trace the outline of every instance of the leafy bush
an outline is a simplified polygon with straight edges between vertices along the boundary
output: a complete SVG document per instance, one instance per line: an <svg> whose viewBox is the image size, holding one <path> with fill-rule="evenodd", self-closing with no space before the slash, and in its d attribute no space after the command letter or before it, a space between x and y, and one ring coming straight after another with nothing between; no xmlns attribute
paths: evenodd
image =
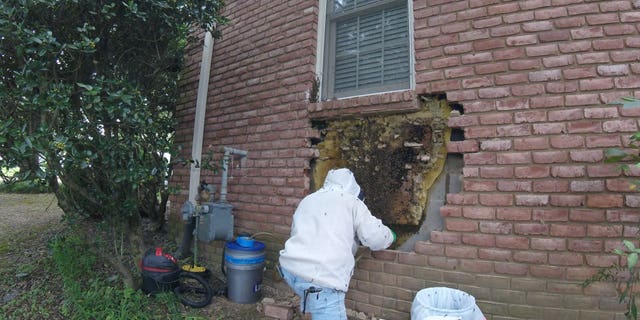
<svg viewBox="0 0 640 320"><path fill-rule="evenodd" d="M137 225L142 214L162 222L164 206L159 202L158 195L167 196L165 180L171 173L171 164L164 155L174 153L173 138L175 130L174 110L179 93L178 88L188 36L199 27L216 33L214 26L226 22L219 13L224 3L217 0L94 1L90 0L0 0L0 147L0 168L19 168L19 180L38 180L47 184L56 194L64 213L112 219L122 226Z"/></svg>

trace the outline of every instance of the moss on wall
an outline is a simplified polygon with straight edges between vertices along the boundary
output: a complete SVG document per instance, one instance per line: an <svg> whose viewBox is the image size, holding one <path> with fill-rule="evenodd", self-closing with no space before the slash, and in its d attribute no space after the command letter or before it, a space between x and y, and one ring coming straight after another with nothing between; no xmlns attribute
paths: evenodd
<svg viewBox="0 0 640 320"><path fill-rule="evenodd" d="M365 201L374 215L382 219L386 224L412 226L418 226L423 218L428 199L429 189L442 171L446 157L446 143L451 133L446 124L451 109L445 100L431 99L423 99L420 110L416 112L334 120L326 122L322 129L323 139L317 146L320 155L313 163L313 178L315 190L320 188L329 169L341 167L348 167L353 171L366 197Z"/></svg>

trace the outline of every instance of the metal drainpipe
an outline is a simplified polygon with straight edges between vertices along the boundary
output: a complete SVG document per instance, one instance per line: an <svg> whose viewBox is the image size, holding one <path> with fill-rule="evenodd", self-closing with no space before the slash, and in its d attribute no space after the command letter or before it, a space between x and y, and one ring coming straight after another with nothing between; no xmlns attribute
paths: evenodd
<svg viewBox="0 0 640 320"><path fill-rule="evenodd" d="M219 202L223 203L226 202L227 189L228 173L228 164L231 158L231 155L239 155L241 160L241 167L244 167L244 162L247 156L248 152L244 150L241 150L228 147L223 147L224 154L223 157L223 169L221 182L220 197Z"/></svg>
<svg viewBox="0 0 640 320"><path fill-rule="evenodd" d="M192 144L192 159L201 162L204 127L206 107L209 81L214 41L211 33L207 31L205 34L198 88L197 95L195 116L194 123L194 130ZM200 166L192 162L190 170L190 174L188 200L195 205L196 203L195 199L198 192L198 188L200 181Z"/></svg>
<svg viewBox="0 0 640 320"><path fill-rule="evenodd" d="M191 159L201 163L202 149L207 96L213 50L214 41L211 33L207 31L204 38L204 42L197 95L192 146L192 152ZM192 217L185 223L183 233L183 238L180 246L174 255L180 259L188 257L192 242L196 223L196 219ZM200 166L192 163L190 169L188 200L193 206L194 209L196 204L196 197L200 180Z"/></svg>

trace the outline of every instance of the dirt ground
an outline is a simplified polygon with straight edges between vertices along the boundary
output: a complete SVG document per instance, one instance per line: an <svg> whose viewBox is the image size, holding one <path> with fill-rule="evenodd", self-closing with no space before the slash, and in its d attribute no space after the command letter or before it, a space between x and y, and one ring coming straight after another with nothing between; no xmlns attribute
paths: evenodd
<svg viewBox="0 0 640 320"><path fill-rule="evenodd" d="M40 261L45 261L50 254L46 244L56 236L62 235L64 228L62 220L63 214L53 194L0 194L0 275L0 305L18 301L25 309L26 317L14 316L15 319L29 319L34 314L41 314L43 319L63 319L57 311L60 305L64 303L62 295L61 280L56 274L46 272ZM204 319L227 320L266 320L275 318L265 316L264 308L270 308L270 314L286 314L287 306L296 305L299 300L288 288L284 282L265 279L262 288L262 300L252 304L241 304L233 303L224 296L216 296L210 305L199 310L198 314ZM39 296L39 300L35 306L27 295L35 289L49 294ZM364 315L351 312L349 319L365 319ZM292 308L292 320L305 319ZM153 237L163 237L156 233ZM7 319L1 314L0 319Z"/></svg>

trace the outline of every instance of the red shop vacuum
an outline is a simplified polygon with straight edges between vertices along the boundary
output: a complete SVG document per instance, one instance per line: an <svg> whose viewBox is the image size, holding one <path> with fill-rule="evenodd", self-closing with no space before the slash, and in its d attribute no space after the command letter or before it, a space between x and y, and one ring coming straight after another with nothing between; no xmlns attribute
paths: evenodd
<svg viewBox="0 0 640 320"><path fill-rule="evenodd" d="M177 263L177 261L172 255L165 253L161 247L156 247L158 248L148 250L140 262L140 267L142 274L142 278L143 282L142 287L143 292L150 294L154 294L167 291L172 292L177 286L181 270Z"/></svg>

